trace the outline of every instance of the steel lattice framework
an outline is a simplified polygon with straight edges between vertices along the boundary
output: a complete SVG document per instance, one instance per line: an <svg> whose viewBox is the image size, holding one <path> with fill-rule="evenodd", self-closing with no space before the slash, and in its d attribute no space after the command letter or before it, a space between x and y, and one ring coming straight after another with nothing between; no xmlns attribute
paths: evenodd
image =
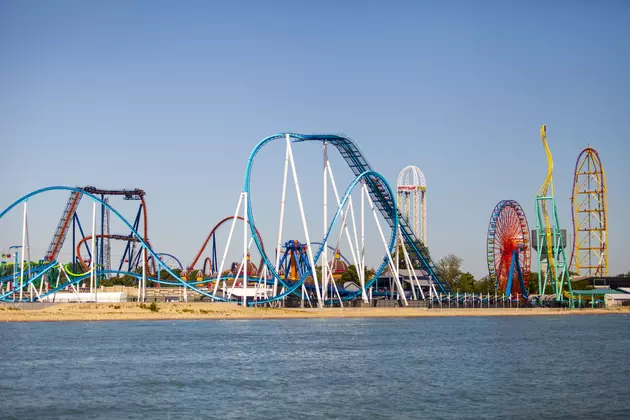
<svg viewBox="0 0 630 420"><path fill-rule="evenodd" d="M547 140L546 125L542 125L540 132L541 139L547 158L548 168L546 177L536 196L536 230L533 235L534 245L538 255L539 285L539 292L544 295L547 285L551 285L556 300L561 301L566 296L569 300L569 304L573 308L573 296L568 263L565 252L566 245L560 225L556 206L553 182L553 158Z"/></svg>
<svg viewBox="0 0 630 420"><path fill-rule="evenodd" d="M398 206L405 219L411 223L413 233L426 245L427 241L426 224L427 220L426 211L426 179L423 173L418 167L410 165L406 167L400 172L397 182L397 190Z"/></svg>
<svg viewBox="0 0 630 420"><path fill-rule="evenodd" d="M0 278L0 290L3 284L11 284L4 293L0 292L0 301L41 300L69 288L78 293L82 281L89 279L89 298L98 301L98 279L103 275L113 274L138 278L138 301L146 300L146 282L183 287L185 298L187 289L216 301L240 302L244 305L280 304L291 294L306 298L319 307L360 297L364 301L371 299L371 288L387 266L395 273L389 296L406 306L408 292L399 279L397 266L392 259L396 242L400 240L403 255L409 267L418 267L429 280L430 295L448 294L451 290L441 277L427 249L398 211L395 195L386 179L372 168L352 140L342 136L326 134L309 135L293 133L279 133L261 140L249 156L244 181L220 262L204 259L204 272L211 277L197 274L197 279L191 279L174 269L183 270L181 264L171 264L152 248L147 238L146 208L143 190L110 191L87 187L83 188L55 186L40 189L22 196L0 213L0 219L18 205L23 207L22 249L26 250L12 274ZM287 186L291 172L307 251L308 267L296 281L287 282L279 273L279 253L271 260L262 246L262 239L255 225L250 186L255 158L264 145L276 141L285 143L285 158L278 241L282 239ZM314 247L310 239L293 152L293 144L322 143L324 156L323 179L324 194L329 182L334 194L332 217L328 217L328 196L323 194L324 230L320 246ZM31 264L28 228L28 198L53 191L64 191L70 195L45 260L36 267ZM359 274L360 289L339 289L334 283L334 259L328 264L327 251L333 243L337 250L344 234ZM77 220L83 245L90 257L89 264L82 264L79 272L57 260L59 253L73 220ZM369 276L365 272L365 224L370 213L373 217L372 233L378 233L384 253L381 263ZM335 147L355 177L345 190L338 191L326 153L329 147ZM118 270L106 270L102 265L106 239L119 239L129 243ZM126 199L142 199L134 223L127 220L105 199L105 195L123 195ZM242 261L231 265L237 269L225 274L230 241L241 242L232 235L242 210ZM81 198L92 202L92 234L88 239L79 225L76 210ZM129 235L106 235L104 225L109 217L108 211L130 231ZM252 269L248 262L252 245L256 248L263 259L262 273ZM410 289L413 299L425 297L422 285L415 274ZM101 234L97 234L97 213L101 214ZM128 262L134 266L123 271L122 262ZM140 233L142 213L144 216L144 234ZM337 227L339 231L335 242L332 231ZM315 269L321 261L322 275ZM352 195L355 190L356 207L352 203ZM391 232L388 239L386 233L390 228ZM163 270L166 277L159 278Z"/></svg>
<svg viewBox="0 0 630 420"><path fill-rule="evenodd" d="M608 276L608 228L607 205L607 191L605 173L599 154L595 149L588 147L580 153L576 162L574 177L574 185L572 197L572 203L574 242L571 259L573 269L579 276Z"/></svg>
<svg viewBox="0 0 630 420"><path fill-rule="evenodd" d="M519 203L513 200L503 200L497 204L490 219L487 238L487 257L490 278L496 282L498 290L508 295L527 295L527 286L530 274L531 258L528 223L524 212ZM520 281L514 281L515 269Z"/></svg>

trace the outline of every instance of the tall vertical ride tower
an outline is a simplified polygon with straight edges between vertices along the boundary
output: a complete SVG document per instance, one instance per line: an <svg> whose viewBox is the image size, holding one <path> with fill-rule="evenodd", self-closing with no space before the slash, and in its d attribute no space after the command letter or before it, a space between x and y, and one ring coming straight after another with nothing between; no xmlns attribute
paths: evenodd
<svg viewBox="0 0 630 420"><path fill-rule="evenodd" d="M573 296L568 263L565 252L566 242L566 231L561 230L555 201L553 181L553 158L547 142L546 125L542 125L540 133L547 159L548 169L546 177L536 196L536 231L532 233L533 245L538 254L539 276L539 292L544 295L547 285L550 285L557 301L564 300L565 287L568 290L569 305L573 308Z"/></svg>
<svg viewBox="0 0 630 420"><path fill-rule="evenodd" d="M588 147L580 153L576 162L573 193L571 197L573 217L574 241L571 262L572 269L580 276L608 276L608 228L607 205L607 189L604 169L599 154L595 149Z"/></svg>
<svg viewBox="0 0 630 420"><path fill-rule="evenodd" d="M397 189L398 207L403 216L408 220L415 235L426 245L427 241L426 225L427 221L426 210L426 180L424 175L418 167L414 166L407 166L399 173L397 184Z"/></svg>

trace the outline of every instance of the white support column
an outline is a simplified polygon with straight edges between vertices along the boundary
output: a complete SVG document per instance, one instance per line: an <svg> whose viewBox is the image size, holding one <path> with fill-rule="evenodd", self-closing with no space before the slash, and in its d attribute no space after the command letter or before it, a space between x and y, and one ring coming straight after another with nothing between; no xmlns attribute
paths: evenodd
<svg viewBox="0 0 630 420"><path fill-rule="evenodd" d="M400 244L398 234L396 231L396 239L395 244L396 242L395 257L395 262L396 266L395 275L399 283L400 281L400 263L399 254Z"/></svg>
<svg viewBox="0 0 630 420"><path fill-rule="evenodd" d="M96 203L94 200L93 205L92 230L91 247L91 253L90 276L90 293L92 295L95 282L95 270L96 266L95 262L96 258L95 250L96 234Z"/></svg>
<svg viewBox="0 0 630 420"><path fill-rule="evenodd" d="M94 277L94 302L98 302L98 289L96 286L96 272L95 270L93 275ZM94 238L96 235L96 225L94 225L92 231L92 249L94 249ZM94 202L94 206L93 210L96 210L96 202ZM94 211L94 213L93 218L96 219L96 211ZM92 251L92 255L94 255L94 251ZM93 220L94 224L95 220ZM94 258L91 259L94 260ZM101 243L102 245L102 240Z"/></svg>
<svg viewBox="0 0 630 420"><path fill-rule="evenodd" d="M237 271L234 277L234 280L231 287L230 286L229 292L227 298L230 299L236 286L237 281L239 277L245 268L248 262L249 262L249 258L247 256L242 259L237 268ZM252 236L249 240L246 246L246 255L250 254L250 249L254 239ZM262 269L263 273L265 272L265 268ZM264 276L259 276L260 280ZM243 296L240 297L243 299ZM245 279L245 273L244 276Z"/></svg>
<svg viewBox="0 0 630 420"><path fill-rule="evenodd" d="M348 200L351 219L353 233L354 239L354 247L356 250L357 258L357 262L356 266L358 269L361 263L360 258L360 249L358 232L356 224L356 221L352 196L350 195ZM350 243L351 248L352 247L352 243Z"/></svg>
<svg viewBox="0 0 630 420"><path fill-rule="evenodd" d="M245 260L246 259L243 259L238 266L233 281L232 286L231 286L227 295L227 299L231 299L231 297L233 294L233 292L236 287L238 279L240 276L242 272Z"/></svg>
<svg viewBox="0 0 630 420"><path fill-rule="evenodd" d="M411 286L413 300L417 300L417 293L416 295L414 280L415 280L420 290L420 293L422 293L422 290L416 277L414 268L413 267L411 261L405 248L400 227L399 226L397 238L400 244L403 252L403 258L407 267L410 286Z"/></svg>
<svg viewBox="0 0 630 420"><path fill-rule="evenodd" d="M142 248L142 258L143 262L142 271L142 302L146 301L146 279L147 281L146 272L146 260L147 262L146 255L146 248L144 245ZM158 268L159 270L159 266L158 264Z"/></svg>
<svg viewBox="0 0 630 420"><path fill-rule="evenodd" d="M338 301L339 299L340 307L342 308L344 307L343 302L342 300L336 284L333 277L332 281L334 289L337 295ZM331 306L332 308L332 304L331 302Z"/></svg>
<svg viewBox="0 0 630 420"><path fill-rule="evenodd" d="M45 274L47 275L42 276L40 281L40 285L38 295L41 295L43 290L44 283L46 282L46 278L49 278L49 274ZM1 285L0 288L1 290Z"/></svg>
<svg viewBox="0 0 630 420"><path fill-rule="evenodd" d="M367 198L379 232L382 242L386 251L387 257L390 264L397 288L398 288L399 294L405 306L409 306L405 295L404 290L400 282L398 275L398 267L395 267L391 255L390 255L386 240L382 229L376 213L376 209L372 200L368 194ZM396 233L394 231L394 236Z"/></svg>
<svg viewBox="0 0 630 420"><path fill-rule="evenodd" d="M244 226L243 235L243 249L244 253L243 257L244 261L243 268L243 276L242 299L242 305L244 308L247 307L247 297L246 292L247 292L248 270L248 262L247 258L248 252L248 237L247 233L248 229L248 223L247 200L247 193L243 191L243 198L244 202L243 211Z"/></svg>
<svg viewBox="0 0 630 420"><path fill-rule="evenodd" d="M341 224L341 228L336 242L335 249L339 249L340 242L346 227L347 219L349 212L349 208L347 207L351 204L347 203L346 209L345 213L343 210L339 213L343 215ZM333 264L327 262L328 278L326 278L326 288L327 290L331 281L335 285L334 277L332 275L332 267L329 265ZM331 295L334 295L332 291L331 290ZM331 306L332 308L332 301ZM356 259L355 262L356 264Z"/></svg>
<svg viewBox="0 0 630 420"><path fill-rule="evenodd" d="M289 149L287 146L285 149L285 160L282 192L280 214L280 219L276 252L275 271L279 276L279 267L281 252L282 242L283 226L285 206L286 196L287 180L288 176L289 160ZM274 276L273 294L274 298L277 295L278 279Z"/></svg>
<svg viewBox="0 0 630 420"><path fill-rule="evenodd" d="M348 244L355 267L359 267L360 263L357 249L355 252L355 248L351 239L348 227L345 220L341 231L345 234ZM328 162L328 173L331 181L331 185L336 199L337 206L340 206L341 202L334 178L330 162ZM341 212L340 215L346 217L350 210L351 205L351 201L349 199L345 213Z"/></svg>
<svg viewBox="0 0 630 420"><path fill-rule="evenodd" d="M431 307L433 303L433 293L432 280L432 276L429 275L428 278L429 276L429 299L431 303Z"/></svg>
<svg viewBox="0 0 630 420"><path fill-rule="evenodd" d="M360 258L360 269L359 276L361 285L362 293L362 299L364 303L369 301L366 291L365 286L365 230L365 198L367 194L367 190L364 178L361 181L361 221L360 219L361 227L361 235Z"/></svg>
<svg viewBox="0 0 630 420"><path fill-rule="evenodd" d="M63 271L65 275L65 272L62 265L62 264L59 263L59 267L58 274L55 285L55 289L56 289L60 286L59 285L61 279L61 275L62 271ZM56 297L56 291L53 295L53 301L55 301Z"/></svg>
<svg viewBox="0 0 630 420"><path fill-rule="evenodd" d="M306 241L307 249L307 254L314 282L318 302L317 303L318 307L322 307L321 295L312 251L311 243L306 220L297 173L290 142L290 135L286 134L285 136L289 153L289 157L294 181L298 203Z"/></svg>
<svg viewBox="0 0 630 420"><path fill-rule="evenodd" d="M410 278L411 284L415 280L417 286L423 299L425 299L425 295L423 291L420 283L417 277L415 269L412 264L409 254L406 249L403 242L403 246L402 247L403 253L407 266L410 267ZM399 233L401 241L404 240L402 236L402 232L399 227ZM416 295L414 292L414 299L416 299Z"/></svg>
<svg viewBox="0 0 630 420"><path fill-rule="evenodd" d="M28 216L26 219L26 248L25 252L28 269L27 276L28 281L29 279L29 291L30 301L33 302L34 293L35 295L36 293L39 299L39 294L36 289L34 285L30 280L32 278L31 273L31 267L30 260L31 262L30 245L29 237L28 220ZM43 283L44 277L40 277L40 287Z"/></svg>
<svg viewBox="0 0 630 420"><path fill-rule="evenodd" d="M69 283L69 287L71 288L72 292L76 294L79 302L80 300L80 295L78 295L77 289L74 283L73 284L68 275L68 274L61 264L60 265L60 271L63 271L65 277L67 282Z"/></svg>
<svg viewBox="0 0 630 420"><path fill-rule="evenodd" d="M19 253L21 261L20 268L20 278L19 285L20 289L19 294L19 301L21 302L23 298L23 289L24 267L25 249L26 231L27 209L27 201L25 201L23 211L23 227L22 242L22 246Z"/></svg>
<svg viewBox="0 0 630 420"><path fill-rule="evenodd" d="M229 248L234 231L236 222L238 219L238 215L243 198L244 193L239 194L239 199L229 233L228 238L224 251L217 275L217 279L216 280L214 289L212 294L216 295L219 283L221 279L221 275L222 273Z"/></svg>
<svg viewBox="0 0 630 420"><path fill-rule="evenodd" d="M328 177L327 173L328 167L328 159L327 148L328 142L323 142L323 161L324 165L323 170L323 232L325 238L328 228L327 204L328 188ZM323 244L322 263L321 261L322 271L322 291L323 299L325 302L327 298L328 274L328 263L327 259L328 251L327 246L328 242L327 238Z"/></svg>

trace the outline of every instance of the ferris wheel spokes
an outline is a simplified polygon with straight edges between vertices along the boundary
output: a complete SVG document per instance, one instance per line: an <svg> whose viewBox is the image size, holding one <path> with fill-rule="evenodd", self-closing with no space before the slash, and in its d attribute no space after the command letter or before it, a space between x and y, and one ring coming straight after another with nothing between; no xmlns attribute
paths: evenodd
<svg viewBox="0 0 630 420"><path fill-rule="evenodd" d="M527 286L529 278L531 259L531 252L529 246L529 228L523 209L515 200L503 200L497 204L491 216L488 229L487 244L489 277L493 280L499 290L509 296L518 295L527 298ZM514 282L515 270L518 278L518 284Z"/></svg>

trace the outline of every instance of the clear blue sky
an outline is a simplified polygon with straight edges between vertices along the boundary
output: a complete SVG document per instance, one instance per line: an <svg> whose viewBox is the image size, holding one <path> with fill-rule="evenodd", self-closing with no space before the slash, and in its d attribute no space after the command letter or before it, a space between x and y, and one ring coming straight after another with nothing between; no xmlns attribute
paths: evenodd
<svg viewBox="0 0 630 420"><path fill-rule="evenodd" d="M511 198L520 201L534 225L534 197L545 176L546 162L538 134L541 123L548 124L549 139L556 162L555 180L561 223L571 230L569 199L575 158L588 143L599 149L608 175L611 274L630 270L630 196L627 184L630 179L630 2L512 1L313 2L13 1L0 0L0 136L2 147L2 208L28 191L51 184L94 185L106 188L144 188L148 194L153 241L162 249L189 259L215 221L233 212L249 152L262 137L281 131L346 133L357 141L373 167L394 182L401 167L417 164L428 176L429 244L436 258L452 252L464 257L464 268L479 277L486 274L485 235L491 211L499 200ZM263 165L257 167L261 191L273 193L274 206L257 205L257 217L276 221L278 185L266 186ZM65 197L51 206L43 242L48 242ZM270 168L282 165L282 150L267 156Z"/></svg>

